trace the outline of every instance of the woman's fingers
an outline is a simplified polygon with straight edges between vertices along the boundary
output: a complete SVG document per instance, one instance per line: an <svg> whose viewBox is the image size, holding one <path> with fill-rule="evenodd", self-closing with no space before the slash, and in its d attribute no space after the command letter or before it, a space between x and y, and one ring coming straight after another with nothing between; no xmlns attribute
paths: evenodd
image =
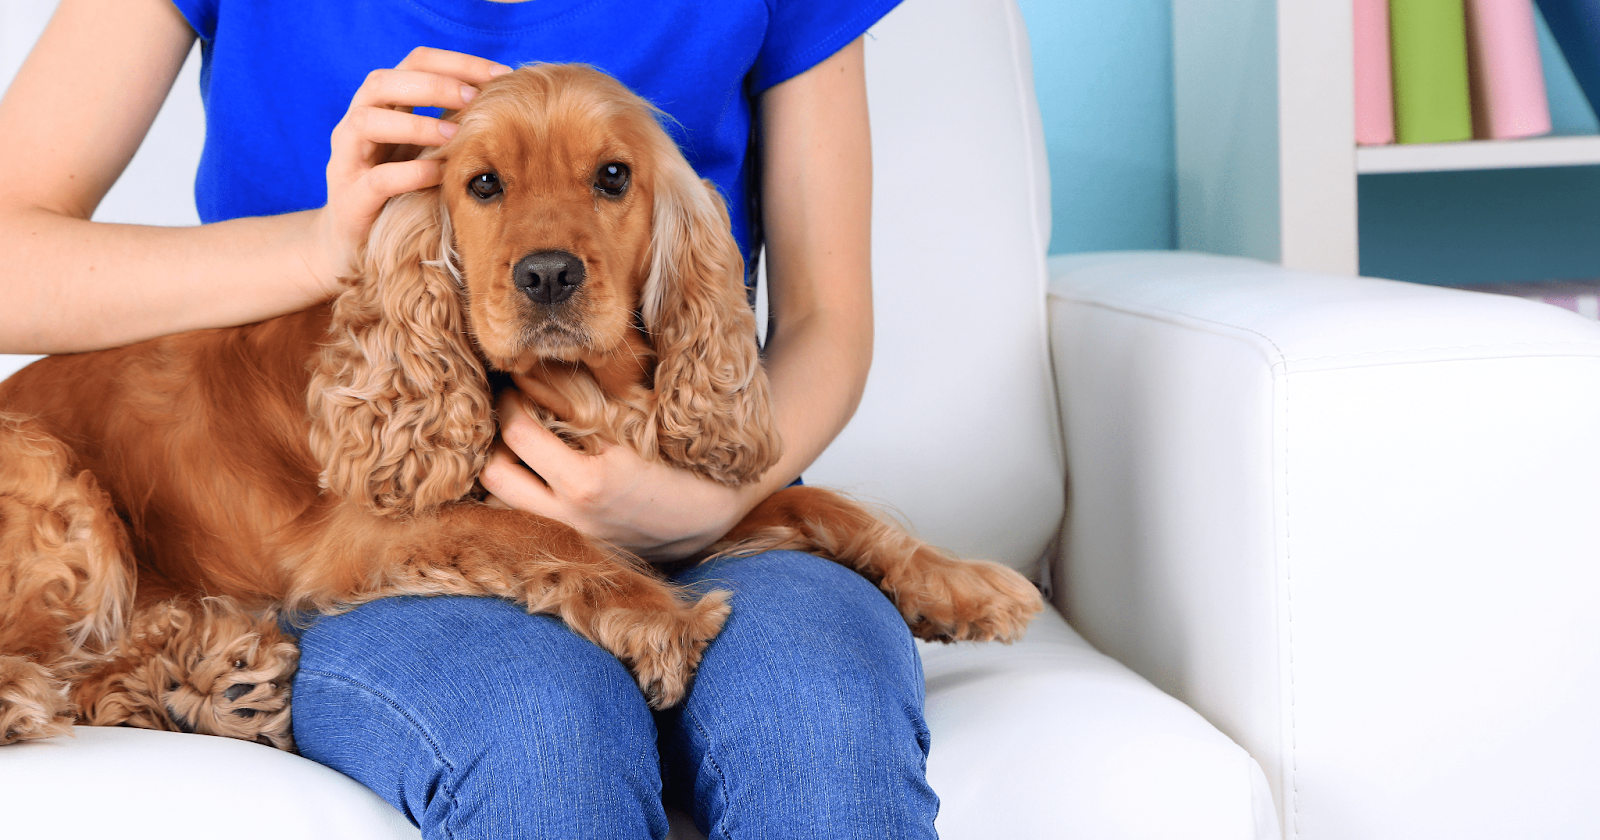
<svg viewBox="0 0 1600 840"><path fill-rule="evenodd" d="M497 441L491 451L479 478L496 506L503 506L560 519L559 511L562 505L546 484L513 453L504 442Z"/></svg>
<svg viewBox="0 0 1600 840"><path fill-rule="evenodd" d="M574 450L547 428L526 409L525 398L515 389L508 388L501 392L497 405L501 439L523 463L536 465L547 485L563 486L567 483L576 463L589 457Z"/></svg>
<svg viewBox="0 0 1600 840"><path fill-rule="evenodd" d="M443 145L457 132L455 124L410 112L415 107L434 107L455 110L466 106L477 93L476 86L510 69L495 62L465 54L427 48L417 48L397 68L373 70L353 96L350 107L332 132L329 168L330 195L390 159L389 151L396 146L425 147Z"/></svg>
<svg viewBox="0 0 1600 840"><path fill-rule="evenodd" d="M355 211L364 218L375 220L383 205L390 197L412 191L438 185L442 177L442 166L437 160L412 160L387 163L374 167L354 187L360 194L352 197L356 204Z"/></svg>
<svg viewBox="0 0 1600 840"><path fill-rule="evenodd" d="M421 71L456 78L467 84L479 85L512 69L498 62L464 53L427 47L418 47L397 65L396 69Z"/></svg>
<svg viewBox="0 0 1600 840"><path fill-rule="evenodd" d="M478 478L497 503L566 522L582 529L592 526L556 488L562 485L552 483L552 476L569 471L572 465L568 459L587 457L572 450L525 409L522 398L510 388L501 394L497 405L500 433ZM530 467L529 463L538 465L539 473Z"/></svg>
<svg viewBox="0 0 1600 840"><path fill-rule="evenodd" d="M343 144L407 144L420 146L441 145L453 137L458 127L453 123L407 112L370 106L352 108L334 129L332 144L336 149ZM371 158L370 149L360 149L356 157Z"/></svg>
<svg viewBox="0 0 1600 840"><path fill-rule="evenodd" d="M478 86L511 69L491 60L444 50L417 48L396 67L372 71L357 90L346 113L332 131L327 169L327 203L315 220L309 261L319 276L336 277L352 272L359 247L389 197L439 184L440 174L438 162L410 160L418 149L446 144L458 129L451 123L411 112L419 106L458 110L473 100Z"/></svg>
<svg viewBox="0 0 1600 840"><path fill-rule="evenodd" d="M454 76L427 71L395 68L385 68L372 71L351 99L352 108L371 106L434 107L452 109L464 107L476 93L476 87Z"/></svg>
<svg viewBox="0 0 1600 840"><path fill-rule="evenodd" d="M353 98L350 106L331 134L330 174L351 177L388 159L388 148L398 145L422 147L442 145L454 135L457 126L442 120L412 113L411 108L419 107L462 108L476 93L476 89L457 80L417 71L380 70L372 72Z"/></svg>

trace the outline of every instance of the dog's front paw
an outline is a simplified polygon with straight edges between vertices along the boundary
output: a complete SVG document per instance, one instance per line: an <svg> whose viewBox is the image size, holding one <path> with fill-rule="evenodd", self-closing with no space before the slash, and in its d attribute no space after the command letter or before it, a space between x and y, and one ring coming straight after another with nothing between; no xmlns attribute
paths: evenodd
<svg viewBox="0 0 1600 840"><path fill-rule="evenodd" d="M30 660L15 656L0 656L0 745L71 734L73 715L66 682L58 679L47 669Z"/></svg>
<svg viewBox="0 0 1600 840"><path fill-rule="evenodd" d="M632 671L651 708L666 709L678 704L685 697L706 648L720 631L731 610L730 592L714 591L703 596L696 602L669 610L627 611L629 615L618 615L613 618L618 625L614 644L607 645Z"/></svg>
<svg viewBox="0 0 1600 840"><path fill-rule="evenodd" d="M1032 619L1044 606L1037 588L1022 575L1003 565L989 561L958 560L930 555L921 558L897 579L883 582L916 637L931 641L997 641L1009 643L1021 638Z"/></svg>
<svg viewBox="0 0 1600 840"><path fill-rule="evenodd" d="M290 683L298 662L298 650L278 626L273 615L255 615L229 598L208 598L198 602L168 602L149 609L135 619L135 632L119 659L119 666L85 702L89 722L96 725L123 725L221 736L257 742L293 751L289 711Z"/></svg>
<svg viewBox="0 0 1600 840"><path fill-rule="evenodd" d="M293 752L290 715L291 681L297 666L298 650L270 621L263 621L234 637L231 643L195 656L173 668L173 678L163 696L163 704L174 724L181 730L258 742Z"/></svg>

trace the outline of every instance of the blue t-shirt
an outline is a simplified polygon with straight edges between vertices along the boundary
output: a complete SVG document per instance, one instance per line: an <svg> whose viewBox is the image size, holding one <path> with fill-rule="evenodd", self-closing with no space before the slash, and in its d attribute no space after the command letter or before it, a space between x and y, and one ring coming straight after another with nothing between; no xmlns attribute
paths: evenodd
<svg viewBox="0 0 1600 840"><path fill-rule="evenodd" d="M513 67L532 62L585 62L613 75L672 117L667 127L697 172L717 183L728 200L734 233L751 267L759 239L752 133L754 98L763 91L816 65L862 34L900 0L529 0L515 4L478 0L174 0L202 41L202 90L208 130L194 188L200 217L204 222L313 209L325 204L329 136L370 70L394 66L417 46L439 47L489 58Z"/></svg>

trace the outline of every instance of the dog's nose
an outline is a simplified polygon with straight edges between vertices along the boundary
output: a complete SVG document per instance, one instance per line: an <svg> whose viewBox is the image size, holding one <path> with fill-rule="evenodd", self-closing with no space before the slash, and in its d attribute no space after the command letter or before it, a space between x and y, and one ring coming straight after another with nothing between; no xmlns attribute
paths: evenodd
<svg viewBox="0 0 1600 840"><path fill-rule="evenodd" d="M514 270L514 283L536 303L551 305L565 301L585 279L585 270L583 261L569 252L556 250L531 253L517 263Z"/></svg>

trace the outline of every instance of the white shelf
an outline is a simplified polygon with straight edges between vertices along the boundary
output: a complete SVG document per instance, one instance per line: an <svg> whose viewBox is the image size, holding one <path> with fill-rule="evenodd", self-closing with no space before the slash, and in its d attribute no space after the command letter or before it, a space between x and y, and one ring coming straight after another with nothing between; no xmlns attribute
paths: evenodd
<svg viewBox="0 0 1600 840"><path fill-rule="evenodd" d="M1600 136L1555 136L1514 140L1486 140L1433 144L1412 144L1359 147L1356 151L1356 171L1360 174L1426 172L1569 166L1600 164Z"/></svg>

